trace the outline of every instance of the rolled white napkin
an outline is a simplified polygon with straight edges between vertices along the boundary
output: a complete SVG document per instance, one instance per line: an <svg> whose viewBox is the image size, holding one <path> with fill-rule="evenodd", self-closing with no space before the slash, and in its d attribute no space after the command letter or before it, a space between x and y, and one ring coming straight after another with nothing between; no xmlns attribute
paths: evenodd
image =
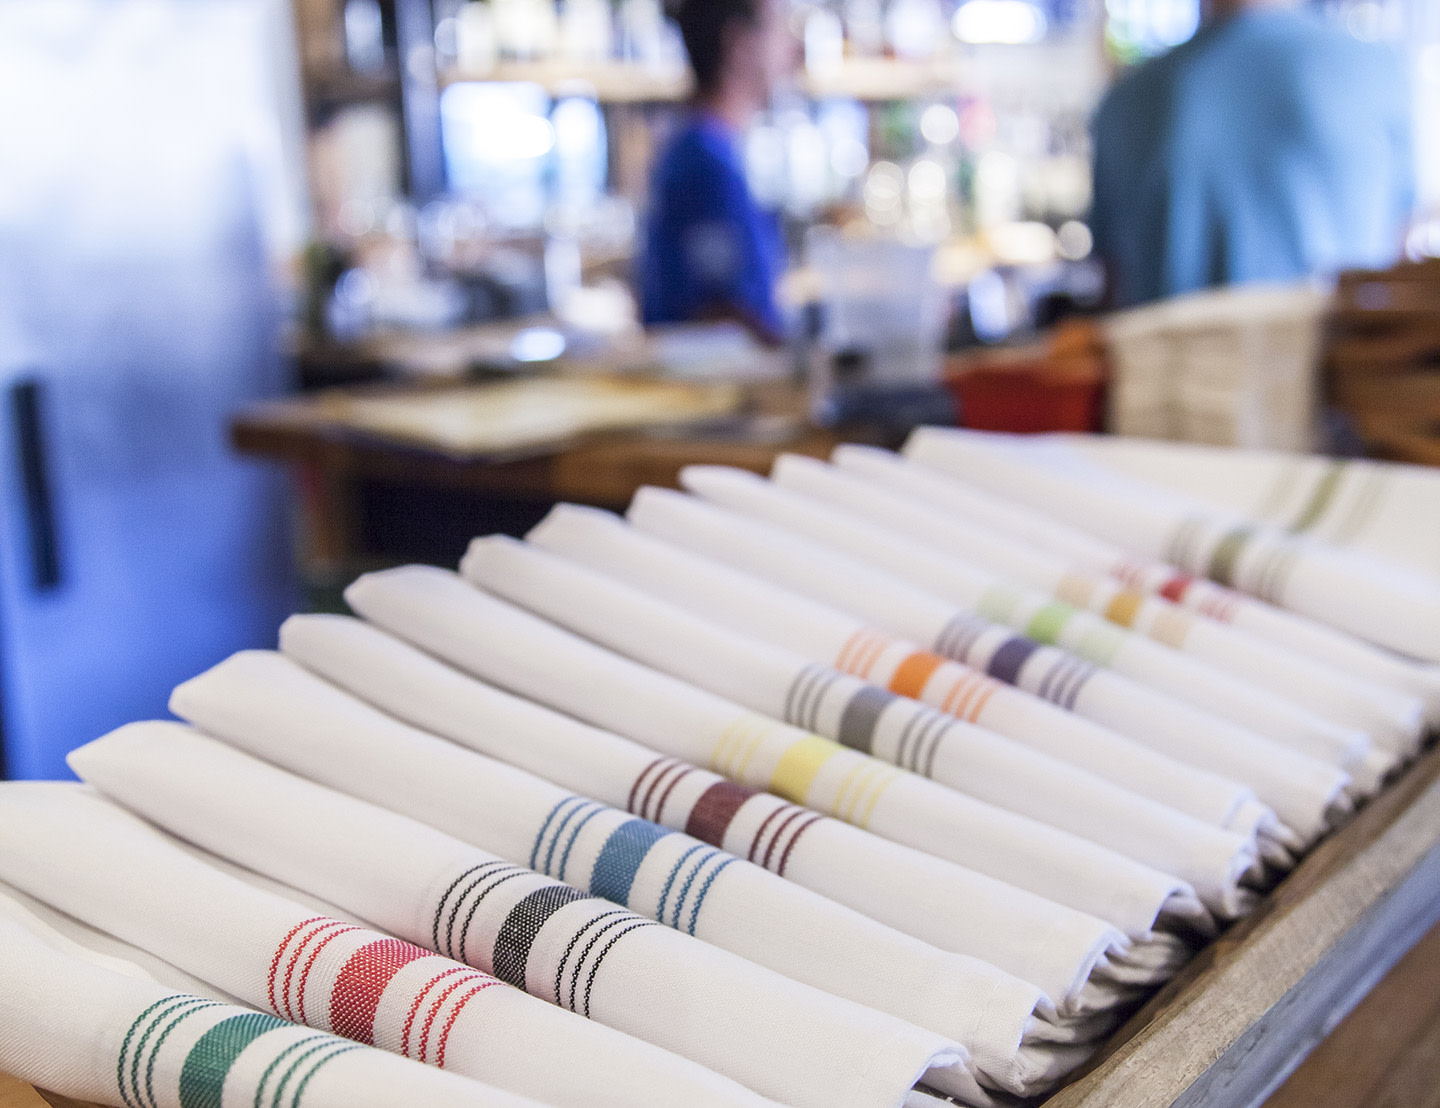
<svg viewBox="0 0 1440 1108"><path fill-rule="evenodd" d="M610 574L645 588L709 619L874 682L1008 737L1205 821L1247 835L1274 825L1275 817L1242 785L1184 764L1040 698L871 625L847 613L661 539L599 510L563 504L528 536L540 546L552 545ZM656 516L663 525L667 499L683 512L697 506L703 515L709 507L673 491L647 487L638 492L629 511L640 522Z"/></svg>
<svg viewBox="0 0 1440 1108"><path fill-rule="evenodd" d="M1326 829L1331 808L1343 804L1348 777L1334 767L1283 748L1112 673L1096 669L1066 653L1011 633L903 580L773 526L689 497L654 498L631 518L645 530L876 623L1093 720L1106 725L1176 759L1231 778L1251 788L1295 834L1293 846L1312 840Z"/></svg>
<svg viewBox="0 0 1440 1108"><path fill-rule="evenodd" d="M364 576L346 590L347 601L366 618L405 636L405 611L424 607L453 626L447 642L412 640L469 672L685 761L707 764L727 777L829 813L881 835L1025 887L1025 880L1065 885L1065 896L1050 897L1113 923L1128 934L1148 930L1166 907L1188 913L1194 892L1182 882L1069 836L1071 857L1092 856L1096 867L1059 872L1048 849L1066 836L1017 816L999 811L815 735L765 717L612 653L477 589L453 574L427 567L408 567ZM991 841L982 851L965 835L984 830ZM1124 873L1124 881L1104 880Z"/></svg>
<svg viewBox="0 0 1440 1108"><path fill-rule="evenodd" d="M303 779L179 724L137 722L71 753L71 768L106 795L178 836L295 887L313 889L390 933L494 975L531 994L669 1050L794 1106L897 1104L934 1058L940 1063L925 1079L946 1092L979 1096L963 1050L951 1040L863 1006L823 993L548 877L513 864L405 816ZM704 1018L696 1010L696 998L703 998ZM930 982L939 991L954 982ZM1019 1046L1018 1029L1008 1055Z"/></svg>
<svg viewBox="0 0 1440 1108"><path fill-rule="evenodd" d="M816 498L938 552L959 557L990 572L1017 579L1063 601L1088 610L1243 681L1259 686L1325 719L1383 737L1391 743L1414 744L1424 730L1424 705L1418 697L1395 692L1294 654L1227 625L1181 609L1164 598L1129 592L1113 578L1077 574L1063 559L1006 536L961 515L944 512L904 491L807 457L783 455L776 461L771 478L779 486ZM1348 769L1361 759L1336 762Z"/></svg>
<svg viewBox="0 0 1440 1108"><path fill-rule="evenodd" d="M1397 563L1431 576L1440 571L1440 476L1432 467L1362 459L1341 459L1271 450L1220 448L1197 444L1102 436L1063 436L1064 444L1105 467L1293 533L1309 535L1326 543Z"/></svg>
<svg viewBox="0 0 1440 1108"><path fill-rule="evenodd" d="M236 998L150 954L54 909L8 884L0 883L0 919L24 930L59 952L119 974L162 986L172 991L196 995L230 1004L240 1004Z"/></svg>
<svg viewBox="0 0 1440 1108"><path fill-rule="evenodd" d="M501 535L472 541L461 572L474 583L614 650L752 709L822 735L1004 809L1099 844L1190 883L1210 910L1230 919L1253 907L1254 895L1239 888L1240 879L1259 861L1254 841L1200 821L919 703L756 639L747 638L624 583L546 550ZM984 829L970 832L971 840L984 850L988 835ZM1049 849L1062 858L1068 844L1058 837Z"/></svg>
<svg viewBox="0 0 1440 1108"><path fill-rule="evenodd" d="M920 499L950 514L968 518L1061 558L1074 570L1088 576L1112 577L1127 589L1152 595L1327 666L1423 700L1432 723L1440 717L1440 666L1418 663L1344 632L1207 580L1198 579L1162 562L1135 556L1120 547L1029 507L990 495L952 473L942 473L897 454L874 448L844 445L836 448L831 459L840 468Z"/></svg>
<svg viewBox="0 0 1440 1108"><path fill-rule="evenodd" d="M1428 662L1440 661L1440 579L1244 520L1238 515L1197 509L1195 502L1088 463L1074 451L1057 452L1053 443L1023 449L1008 438L950 429L921 428L906 442L905 455L931 468L959 474L996 493L1012 497L1146 557L1159 559Z"/></svg>
<svg viewBox="0 0 1440 1108"><path fill-rule="evenodd" d="M703 770L659 757L645 747L481 683L368 624L340 616L296 616L281 628L285 654L399 719L673 828L690 828L791 881L755 878L750 864L711 891L715 905L735 895L737 921L712 935L704 915L695 934L743 954L741 923L762 923L818 912L808 888L940 948L981 958L1040 987L1067 1017L1111 1004L1116 985L1162 980L1178 956L1173 937L1145 935L1138 950L1101 920L826 817L809 816L767 794L750 792ZM502 790L519 833L511 847L541 866L548 854L534 848L552 815L581 803L562 789L540 790L494 771L490 757L455 757L451 747L337 696L333 690L263 665L229 670L227 685L210 691L208 714L227 734L252 736L246 747L299 772L421 818L481 847L503 840L488 822L496 807L472 805L470 797ZM884 982L906 975L851 923L830 915L807 926L813 958L834 945L839 962L857 962L851 951L867 942L872 970ZM658 899L643 900L632 885L630 908L659 916ZM406 775L372 773L371 764L404 764ZM283 720L305 730L307 742L291 741ZM730 806L736 810L725 822L709 817ZM417 609L406 626L413 630L426 614ZM553 864L546 871L568 880L569 873ZM675 835L676 844L694 844L689 835ZM221 696L233 706L222 718ZM197 706L192 684L185 703Z"/></svg>
<svg viewBox="0 0 1440 1108"><path fill-rule="evenodd" d="M1008 1069L1044 1070L1054 1063L1045 1048L1027 1048L1016 1062L1022 1039L1054 1040L1058 1033L1028 1028L1038 1006L1048 1016L1054 1010L1038 989L975 959L947 954L728 854L560 789L523 771L468 751L390 718L278 655L250 652L228 660L176 690L177 708L230 742L315 780L430 824L456 838L584 889L805 983L954 1036L984 1060L1003 1059ZM808 936L803 944L776 941L776 934Z"/></svg>
<svg viewBox="0 0 1440 1108"><path fill-rule="evenodd" d="M538 1102L270 1015L203 996L182 993L62 951L7 919L0 924L0 1070L65 1096L129 1108L189 1108L226 1103L274 1101L298 1108L393 1108L398 1104L423 1104L437 1108L538 1108Z"/></svg>
<svg viewBox="0 0 1440 1108"><path fill-rule="evenodd" d="M696 1104L761 1107L773 1103L728 1079L659 1048L529 996L491 976L370 929L315 915L294 901L261 891L198 860L168 837L76 785L0 784L0 878L50 905L284 1018L425 1062L555 1106Z"/></svg>
<svg viewBox="0 0 1440 1108"><path fill-rule="evenodd" d="M1099 616L1056 601L1042 591L999 578L939 552L897 536L889 526L876 526L816 499L793 492L747 471L723 467L688 467L683 478L690 490L717 504L771 524L899 577L991 622L1011 628L1035 642L1057 646L1088 663L1106 669L1211 716L1343 768L1358 764L1370 750L1369 737L1354 728L1343 728L1255 686L1247 684L1157 642L1122 629Z"/></svg>

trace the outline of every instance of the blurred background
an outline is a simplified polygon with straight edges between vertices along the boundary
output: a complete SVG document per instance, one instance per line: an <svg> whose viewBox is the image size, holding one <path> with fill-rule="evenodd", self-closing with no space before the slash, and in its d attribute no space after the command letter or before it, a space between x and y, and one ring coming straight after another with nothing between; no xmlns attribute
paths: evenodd
<svg viewBox="0 0 1440 1108"><path fill-rule="evenodd" d="M790 59L745 85L695 83L679 10L655 0L0 0L0 378L7 480L0 503L0 716L10 776L62 776L64 751L130 719L161 714L172 685L240 647L271 645L278 621L298 606L327 607L356 571L410 558L452 563L472 533L524 529L558 498L621 507L639 483L669 483L684 463L716 460L761 469L784 448L822 453L841 438L891 444L920 421L1019 431L1098 430L1237 445L1440 460L1440 280L1429 258L1440 254L1440 0L1318 0L1297 11L1340 92L1280 111L1257 79L1254 116L1207 113L1204 98L1266 69L1243 51L1216 65L1227 16L1191 0L781 0L762 6ZM1382 165L1353 153L1313 181L1304 170L1211 178L1197 126L1227 166L1226 143L1342 143L1380 129L1349 110L1342 79L1372 65L1395 79L1394 157ZM762 319L719 284L677 314L654 298L734 249L671 226L730 168L740 175L719 215L766 232ZM1359 248L1325 238L1318 188L1347 176L1346 197L1384 175L1386 218ZM1268 231L1294 212L1307 251L1267 269ZM1135 247L1208 221L1226 230L1148 262ZM1159 134L1188 155L1152 196ZM728 67L759 8L716 33ZM701 128L694 164L677 162L699 119L724 119L720 140Z"/></svg>

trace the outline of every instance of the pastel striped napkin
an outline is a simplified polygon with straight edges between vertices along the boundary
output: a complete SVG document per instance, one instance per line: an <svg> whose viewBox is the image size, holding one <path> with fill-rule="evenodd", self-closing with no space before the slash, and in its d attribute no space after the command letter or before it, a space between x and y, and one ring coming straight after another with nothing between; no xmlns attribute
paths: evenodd
<svg viewBox="0 0 1440 1108"><path fill-rule="evenodd" d="M1331 807L1345 807L1348 777L1337 768L1283 748L1112 673L1096 669L1066 653L1011 633L895 577L780 529L689 497L653 498L630 518L644 530L870 620L1049 700L1140 741L1183 762L1227 776L1253 789L1294 833L1290 846L1313 840L1327 828Z"/></svg>
<svg viewBox="0 0 1440 1108"><path fill-rule="evenodd" d="M197 1108L242 1103L287 1105L291 1108L392 1108L400 1104L422 1104L436 1108L537 1108L538 1102L263 1013L206 997L179 992L53 946L7 918L0 923L0 1070L62 1095L127 1108Z"/></svg>
<svg viewBox="0 0 1440 1108"><path fill-rule="evenodd" d="M196 859L159 832L75 785L0 784L0 878L65 913L133 944L274 1015L403 1055L562 1108L646 1105L662 1108L680 1103L759 1108L772 1102L688 1060L529 996L491 976L370 929L313 914L299 904L255 888Z"/></svg>
<svg viewBox="0 0 1440 1108"><path fill-rule="evenodd" d="M724 775L831 814L887 837L1021 886L1056 885L1051 898L1105 919L1129 934L1149 930L1167 905L1188 916L1194 893L1184 883L1023 818L985 806L938 785L796 728L760 715L600 648L471 586L456 575L427 567L409 567L363 576L346 591L347 602L365 618L406 636L404 612L423 605L454 626L447 643L412 640L477 676L627 736L673 757L710 766ZM1052 852L1063 843L1070 858L1093 857L1095 867L1063 869ZM979 850L969 835L986 831L987 847Z"/></svg>
<svg viewBox="0 0 1440 1108"><path fill-rule="evenodd" d="M1203 579L1194 578L1165 563L1134 557L1118 546L1024 506L988 495L951 472L946 475L886 451L861 446L840 446L831 457L837 466L895 491L913 496L954 517L967 518L1064 560L1072 570L1090 578L1111 577L1126 589L1118 603L1139 608L1145 596L1156 597L1330 668L1423 700L1431 723L1440 721L1440 666L1418 664L1339 630Z"/></svg>
<svg viewBox="0 0 1440 1108"><path fill-rule="evenodd" d="M951 1039L811 988L560 882L513 864L413 820L288 773L181 725L140 722L71 753L71 766L90 784L166 830L275 879L317 891L393 935L488 972L542 999L662 1047L796 1107L899 1103L925 1069L930 1085L974 1101L980 1094L964 1065L969 1056Z"/></svg>
<svg viewBox="0 0 1440 1108"><path fill-rule="evenodd" d="M561 504L527 538L536 545L554 549L649 591L715 622L837 668L1005 736L1217 826L1267 839L1276 817L1239 784L1176 761L1038 697L867 624L850 615L650 535L605 511ZM651 500L673 498L687 506L695 502L669 490L643 488L636 495L631 512L643 517Z"/></svg>
<svg viewBox="0 0 1440 1108"><path fill-rule="evenodd" d="M483 684L367 624L347 617L303 616L286 621L280 638L287 655L398 718L673 828L687 828L791 880L778 883L743 865L709 894L717 900L736 894L736 907L722 919L795 920L794 929L807 934L811 958L834 947L840 961L855 964L862 943L878 978L904 984L907 972L851 919L828 912L824 921L800 885L946 950L973 955L1037 985L1067 1018L1113 1004L1124 985L1162 981L1183 954L1174 935L1143 935L1134 946L1100 920L852 827L726 782L713 773L663 758L632 742ZM336 697L332 690L254 668L231 676L232 713L220 719L217 689L210 698L218 724L231 734L251 731L266 738L246 744L257 753L349 791L423 818L476 845L488 845L481 822L492 810L469 799L503 788L522 833L513 847L539 860L549 855L545 824L574 807L582 819L592 810L559 788L546 795L487 774L489 758L442 757L450 748ZM396 762L417 771L417 788L408 789L408 778L335 768ZM711 935L709 915L699 914L696 935L719 944L744 933L730 925ZM635 896L632 883L631 909L657 914L658 907ZM406 626L412 630L426 617L417 607ZM308 741L291 741L290 730L302 728ZM693 851L697 867L710 859L708 852ZM569 872L551 865L546 871L568 880ZM601 814L590 817L606 823L622 817Z"/></svg>
<svg viewBox="0 0 1440 1108"><path fill-rule="evenodd" d="M941 553L961 558L990 572L1013 577L1077 607L1084 608L1239 679L1261 687L1324 718L1400 744L1415 744L1424 729L1424 707L1419 698L1391 691L1298 656L1221 623L1184 611L1163 598L1127 593L1115 579L1078 576L1060 559L930 506L904 493L807 457L781 455L772 472L772 480L781 487L812 497Z"/></svg>
<svg viewBox="0 0 1440 1108"><path fill-rule="evenodd" d="M760 641L744 637L575 562L501 535L472 541L461 572L474 583L630 657L765 714L802 727L993 804L1109 848L1190 883L1212 912L1231 919L1252 907L1254 895L1241 890L1238 883L1258 862L1255 842L1207 824L906 698ZM986 826L970 834L979 849L987 849ZM1069 844L1056 838L1055 857L1064 859Z"/></svg>
<svg viewBox="0 0 1440 1108"><path fill-rule="evenodd" d="M1094 533L1141 556L1158 559L1429 662L1440 662L1440 578L1291 535L1277 527L1255 524L1235 514L1199 509L1193 501L1108 471L1070 451L1057 455L1052 443L1022 448L1006 438L950 429L921 428L906 442L905 455L942 472L953 472Z"/></svg>
<svg viewBox="0 0 1440 1108"><path fill-rule="evenodd" d="M1370 748L1368 737L1358 730L1342 728L1294 704L1231 677L1156 642L1117 627L1098 616L1055 601L1042 592L1004 581L807 497L790 492L750 472L723 467L687 467L682 478L688 488L712 502L837 551L941 597L965 611L1025 635L1029 640L1059 647L1076 657L1209 715L1221 726L1226 722L1343 768L1359 764Z"/></svg>
<svg viewBox="0 0 1440 1108"><path fill-rule="evenodd" d="M1396 562L1433 577L1440 572L1440 476L1433 467L1360 459L1341 459L1268 450L1222 449L1203 445L1105 436L1065 436L1064 444L1107 468L1279 528L1381 559Z"/></svg>
<svg viewBox="0 0 1440 1108"><path fill-rule="evenodd" d="M348 793L418 819L458 839L591 892L812 986L954 1036L987 1063L999 1057L1011 1068L1022 1038L1062 1037L1044 1027L1029 1028L1037 1009L1054 1011L1038 989L973 958L944 953L727 854L563 790L520 770L467 751L387 717L277 655L250 653L235 656L176 691L183 713L243 749ZM776 933L808 936L804 944L776 941Z"/></svg>

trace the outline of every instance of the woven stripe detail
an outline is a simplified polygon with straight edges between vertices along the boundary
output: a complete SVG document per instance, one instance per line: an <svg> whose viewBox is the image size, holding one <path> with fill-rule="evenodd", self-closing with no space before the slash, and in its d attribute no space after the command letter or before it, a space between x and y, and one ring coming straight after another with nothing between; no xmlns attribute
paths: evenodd
<svg viewBox="0 0 1440 1108"><path fill-rule="evenodd" d="M1035 612L1024 628L1025 636L1042 644L1053 645L1076 612L1075 608L1067 604L1059 602L1053 602L1045 605Z"/></svg>
<svg viewBox="0 0 1440 1108"><path fill-rule="evenodd" d="M182 1108L221 1108L225 1079L237 1058L259 1037L278 1028L292 1026L272 1015L254 1012L236 1015L217 1023L204 1033L187 1054L179 1077L179 1097Z"/></svg>
<svg viewBox="0 0 1440 1108"><path fill-rule="evenodd" d="M934 646L935 651L945 657L962 662L968 662L970 652L979 640L992 626L990 622L969 613L959 613L948 621L937 636Z"/></svg>
<svg viewBox="0 0 1440 1108"><path fill-rule="evenodd" d="M588 823L599 814L610 810L607 806L576 796L570 796L559 802L546 817L535 839L529 861L529 868L566 881L566 874L572 850L581 832Z"/></svg>
<svg viewBox="0 0 1440 1108"><path fill-rule="evenodd" d="M805 803L814 780L823 766L832 758L846 749L839 744L816 735L805 735L785 750L773 772L770 783L771 791L798 804Z"/></svg>
<svg viewBox="0 0 1440 1108"><path fill-rule="evenodd" d="M1157 614L1146 631L1148 637L1178 650L1183 648L1194 625L1194 618L1187 613L1176 609L1167 608Z"/></svg>
<svg viewBox="0 0 1440 1108"><path fill-rule="evenodd" d="M1141 610L1147 598L1142 593L1126 590L1118 593L1110 600L1103 612L1104 618L1117 625L1128 628L1133 627L1135 619Z"/></svg>
<svg viewBox="0 0 1440 1108"><path fill-rule="evenodd" d="M842 647L836 658L835 667L841 671L863 678L868 678L875 664L893 641L889 635L867 628L862 628L851 636Z"/></svg>
<svg viewBox="0 0 1440 1108"><path fill-rule="evenodd" d="M638 870L655 844L671 833L665 829L641 819L630 819L614 830L606 839L593 865L590 886L591 894L629 907L631 890Z"/></svg>
<svg viewBox="0 0 1440 1108"><path fill-rule="evenodd" d="M947 664L947 660L939 655L928 652L915 652L906 656L897 667L889 685L890 690L899 695L921 700L927 685L936 672Z"/></svg>
<svg viewBox="0 0 1440 1108"><path fill-rule="evenodd" d="M221 1006L219 1002L192 996L174 995L152 1004L137 1017L124 1036L117 1059L116 1077L118 1093L127 1108L159 1108L154 1089L155 1063L163 1044L175 1028L200 1011Z"/></svg>
<svg viewBox="0 0 1440 1108"><path fill-rule="evenodd" d="M648 764L637 777L631 788L626 808L633 814L656 823L666 823L664 816L665 808L676 785L695 770L688 764L669 757L660 757Z"/></svg>
<svg viewBox="0 0 1440 1108"><path fill-rule="evenodd" d="M1330 507L1334 498L1347 471L1347 465L1343 462L1334 462L1326 466L1309 497L1288 529L1293 533L1302 533L1315 527Z"/></svg>
<svg viewBox="0 0 1440 1108"><path fill-rule="evenodd" d="M168 1037L195 1014L225 1006L209 999L176 995L151 1005L135 1020L124 1037L117 1059L117 1087L122 1102L130 1108L158 1108L162 1100L188 1108L222 1108L227 1081L236 1061L259 1039L275 1030L294 1029L293 1024L261 1012L239 1012L212 1025L190 1046L176 1074L173 1067L165 1077L167 1087L156 1093L157 1059ZM255 1108L302 1107L306 1088L316 1073L339 1056L360 1047L325 1033L310 1034L276 1049L253 1087ZM233 1101L248 1097L251 1087L233 1090Z"/></svg>
<svg viewBox="0 0 1440 1108"><path fill-rule="evenodd" d="M695 838L718 846L723 845L726 833L737 812L756 794L755 790L727 781L717 781L704 791L697 800L691 811L685 827L686 833Z"/></svg>
<svg viewBox="0 0 1440 1108"><path fill-rule="evenodd" d="M1021 637L1011 637L1003 642L991 657L987 670L990 675L1005 683L1015 685L1019 683L1020 672L1029 660L1040 648L1040 644Z"/></svg>
<svg viewBox="0 0 1440 1108"><path fill-rule="evenodd" d="M526 973L530 951L541 929L557 911L568 905L588 898L585 893L571 887L557 884L543 887L528 894L511 909L501 927L494 946L493 965L495 976L522 990L526 988Z"/></svg>
<svg viewBox="0 0 1440 1108"><path fill-rule="evenodd" d="M382 996L398 972L411 962L430 956L428 952L417 946L395 938L383 938L367 944L354 953L342 968L332 992L330 1018L331 1030L344 1037L368 1044L373 1043L375 1017Z"/></svg>
<svg viewBox="0 0 1440 1108"><path fill-rule="evenodd" d="M1004 684L971 668L953 664L953 668L946 668L946 681L933 691L931 702L942 712L970 722L977 722L990 699Z"/></svg>
<svg viewBox="0 0 1440 1108"><path fill-rule="evenodd" d="M1053 593L1057 600L1079 608L1091 608L1099 583L1094 577L1077 573L1064 573L1056 584Z"/></svg>
<svg viewBox="0 0 1440 1108"><path fill-rule="evenodd" d="M267 1088L274 1082L269 1102L270 1108L281 1108L293 1083L294 1090L290 1100L290 1108L300 1108L305 1089L315 1074L333 1059L351 1051L361 1049L359 1044L348 1043L327 1034L317 1034L294 1042L282 1050L270 1061L257 1084L254 1100L254 1108L262 1108Z"/></svg>

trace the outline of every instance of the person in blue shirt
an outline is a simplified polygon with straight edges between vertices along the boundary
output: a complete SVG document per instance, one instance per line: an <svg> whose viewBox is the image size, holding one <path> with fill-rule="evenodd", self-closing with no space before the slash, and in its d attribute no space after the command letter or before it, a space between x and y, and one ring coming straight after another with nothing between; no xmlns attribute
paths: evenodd
<svg viewBox="0 0 1440 1108"><path fill-rule="evenodd" d="M1227 283L1288 281L1355 267L1383 267L1398 258L1414 198L1409 101L1401 60L1388 48L1359 41L1324 20L1281 0L1213 0L1209 20L1190 41L1128 73L1106 96L1096 118L1092 227L1098 254L1107 267L1114 303L1123 307Z"/></svg>
<svg viewBox="0 0 1440 1108"><path fill-rule="evenodd" d="M653 176L639 280L643 322L652 324L715 320L740 321L765 343L781 343L785 328L774 292L786 255L777 218L758 206L748 187L738 142L758 111L765 107L777 82L795 65L797 46L785 19L784 0L683 0L672 10L688 51L696 88L683 122L658 161Z"/></svg>

